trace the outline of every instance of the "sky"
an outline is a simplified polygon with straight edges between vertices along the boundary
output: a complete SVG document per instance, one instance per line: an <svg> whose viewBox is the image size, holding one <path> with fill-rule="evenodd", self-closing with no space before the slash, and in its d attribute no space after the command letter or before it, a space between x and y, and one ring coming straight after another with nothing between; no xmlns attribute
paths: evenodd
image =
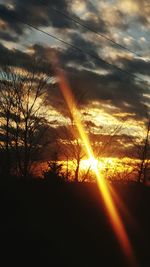
<svg viewBox="0 0 150 267"><path fill-rule="evenodd" d="M62 68L65 72L71 88L78 102L85 122L96 140L103 136L109 135L111 130L121 123L125 122L121 135L116 135L117 143L121 145L124 141L127 134L141 134L144 121L149 110L150 86L150 4L149 0L83 0L0 0L0 59L2 65L9 64L13 66L20 67L29 68L33 57L39 57L41 65L36 67L39 68L44 65L48 74L52 75L51 60L53 51L57 52ZM52 124L58 132L68 123L68 113L62 95L57 87L51 88L47 89L47 95L48 117ZM82 52L53 38L42 33L31 27L22 23L21 20L32 25L37 28L61 39L82 50ZM77 23L63 15L64 14L72 18L87 26L83 27ZM123 69L122 73L118 68ZM120 45L127 49L124 49L118 45Z"/></svg>

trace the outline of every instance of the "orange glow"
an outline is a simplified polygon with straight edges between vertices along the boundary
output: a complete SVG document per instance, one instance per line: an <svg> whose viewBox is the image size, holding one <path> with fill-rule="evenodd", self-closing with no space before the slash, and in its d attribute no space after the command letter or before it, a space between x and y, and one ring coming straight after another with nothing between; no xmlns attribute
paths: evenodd
<svg viewBox="0 0 150 267"><path fill-rule="evenodd" d="M116 207L111 196L111 194L104 178L97 166L95 157L87 134L82 123L80 113L77 108L74 97L71 90L68 82L65 76L63 71L59 68L58 62L57 60L56 69L56 73L59 78L59 85L62 93L70 111L74 120L74 122L78 130L81 139L84 145L86 154L88 159L92 164L92 168L96 176L97 180L98 186L104 202L107 215L109 218L113 229L124 252L124 253L128 260L129 266L137 266L137 264L135 258L133 254L132 248L128 238L127 234Z"/></svg>

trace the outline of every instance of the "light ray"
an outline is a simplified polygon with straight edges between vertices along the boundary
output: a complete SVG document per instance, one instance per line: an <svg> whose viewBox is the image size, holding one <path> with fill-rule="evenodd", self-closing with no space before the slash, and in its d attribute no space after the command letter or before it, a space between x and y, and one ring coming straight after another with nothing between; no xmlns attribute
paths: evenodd
<svg viewBox="0 0 150 267"><path fill-rule="evenodd" d="M108 217L109 217L112 227L116 235L120 245L121 246L125 256L128 261L128 266L137 267L138 265L132 249L132 247L127 235L126 231L116 207L111 196L111 194L102 174L100 172L96 163L93 166L93 170L96 176L99 189L103 199L105 205L105 209ZM63 71L59 68L58 59L55 58L55 70L57 75L59 79L59 86L65 100L72 115L80 136L84 145L87 156L91 162L96 162L96 161L88 136L82 123L80 113L77 108L75 100L68 82L65 75Z"/></svg>

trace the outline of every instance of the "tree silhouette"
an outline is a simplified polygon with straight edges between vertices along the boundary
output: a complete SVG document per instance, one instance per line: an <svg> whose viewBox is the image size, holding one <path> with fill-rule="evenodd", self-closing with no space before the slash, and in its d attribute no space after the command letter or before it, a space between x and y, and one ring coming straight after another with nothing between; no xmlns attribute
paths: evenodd
<svg viewBox="0 0 150 267"><path fill-rule="evenodd" d="M142 182L145 183L147 178L147 172L149 171L150 167L150 163L149 159L150 155L150 119L148 119L146 123L146 126L143 132L145 132L144 136L143 137L140 141L138 137L135 144L138 160L139 158L139 163L137 165L138 178L138 182L144 181Z"/></svg>
<svg viewBox="0 0 150 267"><path fill-rule="evenodd" d="M13 113L14 107L16 104L16 94L14 89L12 85L12 74L7 67L6 67L1 70L0 95L0 126L1 140L0 144L2 152L3 158L3 163L1 160L1 167L4 175L9 176L11 167L11 155L10 151L12 140L11 132L11 128L13 117Z"/></svg>
<svg viewBox="0 0 150 267"><path fill-rule="evenodd" d="M58 154L56 151L53 155L53 156L52 160L51 160L47 162L48 166L48 169L47 170L43 172L44 178L52 183L55 183L65 181L65 177L63 171L63 164L58 162Z"/></svg>
<svg viewBox="0 0 150 267"><path fill-rule="evenodd" d="M0 101L1 105L0 110L1 117L0 128L1 136L3 136L3 140L1 143L1 148L5 151L6 157L5 165L8 170L7 174L9 174L11 167L10 167L12 160L15 172L24 177L27 177L30 173L36 156L39 152L42 146L41 140L45 131L47 128L47 122L45 118L44 109L44 98L46 91L47 82L49 81L49 77L41 71L40 72L36 70L36 65L33 65L32 71L28 71L23 69L16 69L8 67L1 69L1 74ZM10 157L10 150L13 155L13 157Z"/></svg>

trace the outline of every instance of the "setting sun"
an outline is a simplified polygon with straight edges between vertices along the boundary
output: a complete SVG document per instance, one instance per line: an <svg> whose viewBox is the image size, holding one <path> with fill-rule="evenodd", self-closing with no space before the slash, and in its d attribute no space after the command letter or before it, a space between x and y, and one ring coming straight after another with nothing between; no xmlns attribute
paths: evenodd
<svg viewBox="0 0 150 267"><path fill-rule="evenodd" d="M84 169L88 169L88 168L93 171L95 170L95 169L98 165L98 160L93 157L90 157L92 158L86 159L81 161L81 168Z"/></svg>

